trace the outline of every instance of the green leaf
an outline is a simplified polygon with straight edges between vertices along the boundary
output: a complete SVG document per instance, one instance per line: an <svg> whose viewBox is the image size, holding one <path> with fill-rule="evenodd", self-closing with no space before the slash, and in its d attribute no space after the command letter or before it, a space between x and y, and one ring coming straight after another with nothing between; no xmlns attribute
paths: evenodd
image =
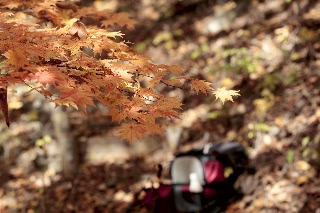
<svg viewBox="0 0 320 213"><path fill-rule="evenodd" d="M310 138L308 137L304 137L301 142L302 146L305 147L307 146L310 141Z"/></svg>
<svg viewBox="0 0 320 213"><path fill-rule="evenodd" d="M293 162L294 158L294 151L291 149L287 151L286 154L286 159L289 164L291 164Z"/></svg>

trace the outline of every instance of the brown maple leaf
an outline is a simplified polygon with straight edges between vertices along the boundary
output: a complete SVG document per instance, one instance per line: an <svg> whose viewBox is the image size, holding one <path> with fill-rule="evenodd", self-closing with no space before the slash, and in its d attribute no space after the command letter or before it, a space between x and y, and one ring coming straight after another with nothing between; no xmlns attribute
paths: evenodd
<svg viewBox="0 0 320 213"><path fill-rule="evenodd" d="M17 70L24 67L24 66L29 65L30 62L27 59L27 57L26 52L21 49L16 51L10 50L9 49L6 53L2 54L2 55L6 57L7 59L6 63L13 65Z"/></svg>
<svg viewBox="0 0 320 213"><path fill-rule="evenodd" d="M141 124L125 123L123 124L122 124L119 130L120 135L123 140L127 140L132 144L134 140L134 139L138 139L138 140L142 138L143 136L147 134L147 130L145 129L144 125Z"/></svg>
<svg viewBox="0 0 320 213"><path fill-rule="evenodd" d="M195 91L197 92L195 93L201 92L207 94L208 91L212 91L212 89L210 85L211 83L208 82L203 80L193 79L190 84L191 89Z"/></svg>
<svg viewBox="0 0 320 213"><path fill-rule="evenodd" d="M127 118L127 116L124 112L119 110L118 108L114 107L110 107L109 110L108 114L111 115L112 121L117 121L119 123Z"/></svg>
<svg viewBox="0 0 320 213"><path fill-rule="evenodd" d="M102 21L102 27L106 27L115 25L116 24L122 27L126 26L129 30L133 30L135 25L138 23L136 20L131 19L130 15L128 13L124 12L120 12L120 13L113 14L109 19Z"/></svg>

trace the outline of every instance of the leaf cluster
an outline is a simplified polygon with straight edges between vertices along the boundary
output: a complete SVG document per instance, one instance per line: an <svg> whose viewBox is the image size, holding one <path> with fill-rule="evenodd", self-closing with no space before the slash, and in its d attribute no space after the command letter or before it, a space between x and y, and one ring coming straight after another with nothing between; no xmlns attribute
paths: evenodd
<svg viewBox="0 0 320 213"><path fill-rule="evenodd" d="M112 13L108 11L96 11L93 7L80 8L72 2L61 2L56 0L32 1L6 1L0 0L0 48L2 55L1 61L2 65L0 78L1 92L0 102L3 113L9 126L9 122L6 98L6 89L8 85L17 83L26 84L33 90L41 93L44 97L58 106L62 105L71 106L86 111L88 105L95 106L97 102L108 107L108 112L112 120L121 123L120 130L121 137L131 142L149 133L154 134L160 134L162 129L158 121L165 118L178 118L181 104L176 98L166 97L158 92L155 88L159 84L181 88L188 88L197 92L207 93L214 92L217 98L223 100L232 100L232 96L240 95L235 91L227 92L223 90L213 91L209 82L183 77L184 71L181 67L153 63L149 57L136 53L122 39L123 33L109 30L111 26L115 25L132 29L136 23L127 13ZM89 19L91 23L83 24Z"/></svg>

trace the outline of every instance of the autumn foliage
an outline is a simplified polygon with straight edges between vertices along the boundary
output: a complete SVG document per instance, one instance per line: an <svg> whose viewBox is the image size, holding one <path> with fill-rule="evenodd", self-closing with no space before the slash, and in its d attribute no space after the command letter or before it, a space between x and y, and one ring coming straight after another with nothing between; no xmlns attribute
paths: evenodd
<svg viewBox="0 0 320 213"><path fill-rule="evenodd" d="M132 29L136 23L127 13L113 13L109 11L97 11L90 7L80 7L74 2L63 2L56 0L32 1L8 1L0 0L0 32L1 68L0 75L0 105L6 121L9 127L7 96L7 86L11 84L25 84L40 93L49 101L54 102L57 106L64 105L82 109L86 111L88 105L93 106L99 103L107 107L112 120L120 123L120 133L123 139L131 141L138 139L147 134L161 134L162 130L159 120L166 118L178 118L181 104L176 98L163 96L155 88L160 84L193 90L197 93L213 94L224 102L226 100L232 100L232 96L238 95L238 91L228 90L222 88L214 90L209 82L201 80L184 77L184 71L181 67L174 65L155 64L149 57L134 52L126 42L122 40L122 32L109 30L114 26Z"/></svg>

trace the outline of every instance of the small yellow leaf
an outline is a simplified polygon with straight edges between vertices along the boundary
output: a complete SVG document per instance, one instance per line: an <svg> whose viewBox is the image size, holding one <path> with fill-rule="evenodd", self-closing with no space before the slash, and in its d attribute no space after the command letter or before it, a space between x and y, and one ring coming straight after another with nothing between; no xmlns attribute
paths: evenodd
<svg viewBox="0 0 320 213"><path fill-rule="evenodd" d="M231 88L234 84L234 81L230 78L224 78L221 82L222 86L227 88Z"/></svg>
<svg viewBox="0 0 320 213"><path fill-rule="evenodd" d="M308 162L301 160L300 160L296 162L296 168L301 171L306 171L310 169L311 167L311 166Z"/></svg>
<svg viewBox="0 0 320 213"><path fill-rule="evenodd" d="M240 90L227 90L223 87L221 88L219 88L215 91L212 93L215 95L216 99L220 99L222 101L223 105L226 100L234 102L233 101L233 96L240 96L239 91Z"/></svg>

